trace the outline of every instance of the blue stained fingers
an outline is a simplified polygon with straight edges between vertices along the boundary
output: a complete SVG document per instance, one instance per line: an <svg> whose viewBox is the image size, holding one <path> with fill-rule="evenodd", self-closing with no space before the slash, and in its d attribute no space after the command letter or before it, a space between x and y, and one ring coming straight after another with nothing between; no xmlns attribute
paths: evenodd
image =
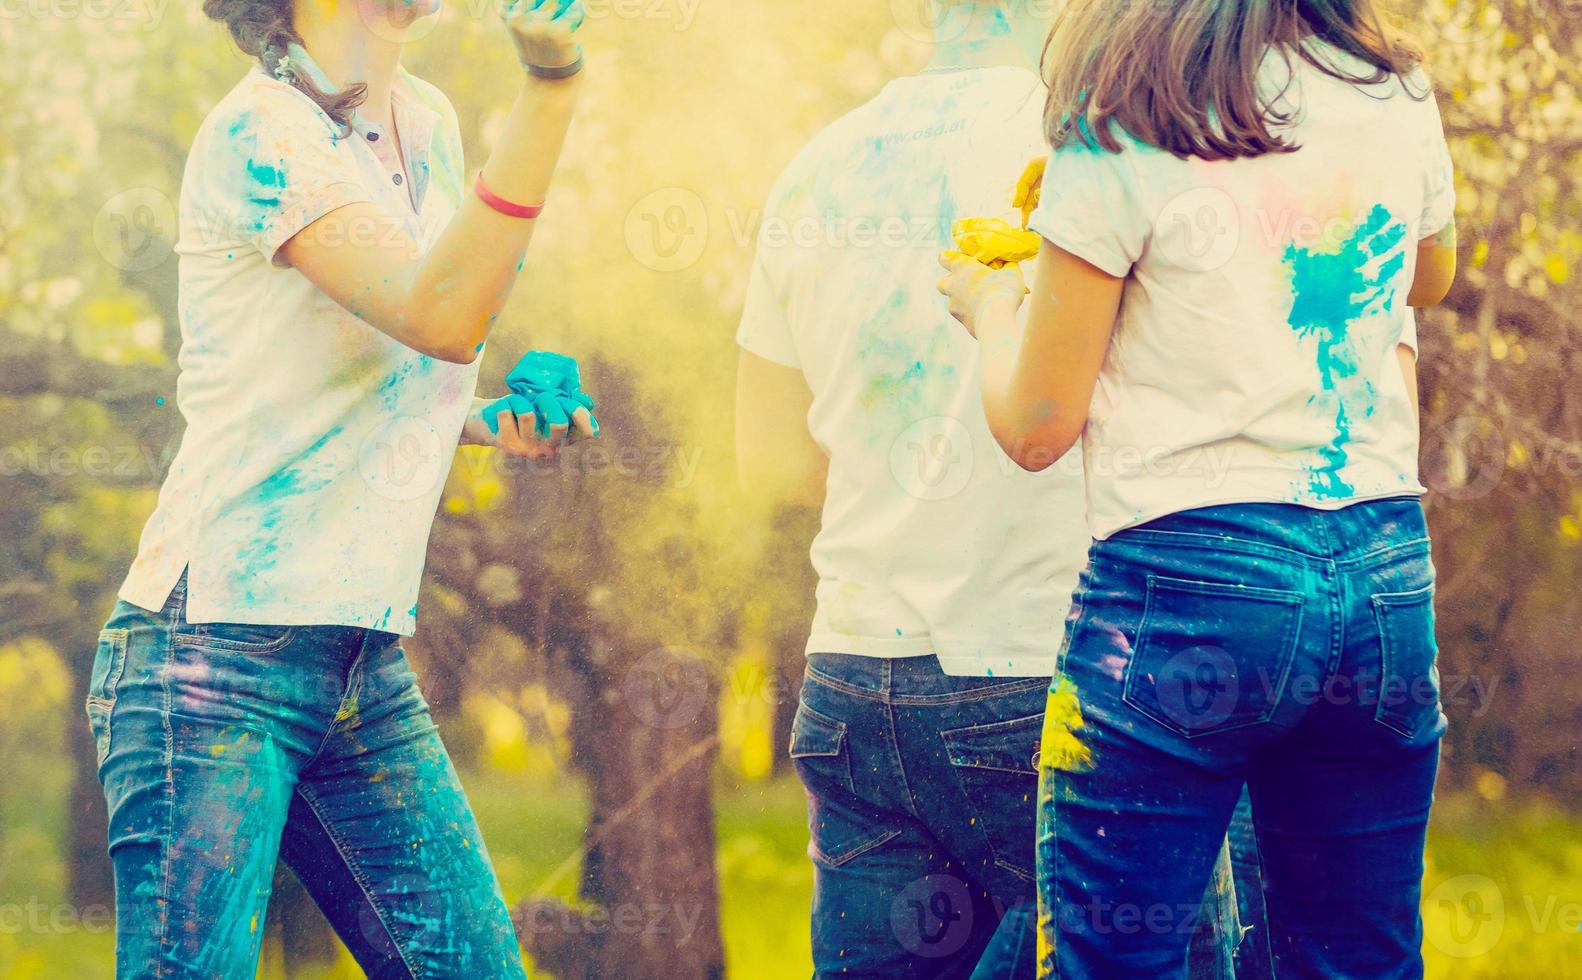
<svg viewBox="0 0 1582 980"><path fill-rule="evenodd" d="M553 426L568 426L570 421L568 410L559 393L555 392L543 392L533 400L533 409L537 417L535 430L541 438L548 437Z"/></svg>
<svg viewBox="0 0 1582 980"><path fill-rule="evenodd" d="M502 398L485 407L481 413L481 417L492 433L498 437L500 430L500 416L507 412L517 417L532 413L532 403L529 399L513 393Z"/></svg>
<svg viewBox="0 0 1582 980"><path fill-rule="evenodd" d="M586 21L586 9L582 0L531 0L525 11L530 14L545 15L550 22L565 24L574 34ZM517 6L517 2L511 2L506 9L508 14Z"/></svg>
<svg viewBox="0 0 1582 980"><path fill-rule="evenodd" d="M596 406L596 399L581 389L580 371L575 359L557 353L534 351L524 356L505 378L512 393L485 407L481 415L493 434L499 435L500 415L510 411L517 419L535 417L534 430L540 438L548 438L552 426L571 424L579 412L587 412L590 431L596 436L600 428L592 413Z"/></svg>

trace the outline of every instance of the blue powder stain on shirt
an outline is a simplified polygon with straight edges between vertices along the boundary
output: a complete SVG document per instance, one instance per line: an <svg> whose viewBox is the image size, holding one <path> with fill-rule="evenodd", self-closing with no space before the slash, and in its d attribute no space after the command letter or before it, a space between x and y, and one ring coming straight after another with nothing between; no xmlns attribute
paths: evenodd
<svg viewBox="0 0 1582 980"><path fill-rule="evenodd" d="M988 29L988 35L996 37L1004 36L1011 33L1011 27L1003 7L997 5L993 12L993 18Z"/></svg>
<svg viewBox="0 0 1582 980"><path fill-rule="evenodd" d="M281 194L287 186L287 175L282 168L284 161L277 159L269 163L258 158L261 148L253 113L243 111L233 120L228 128L227 152L234 155L236 163L226 162L226 169L239 164L241 185L236 191L243 204L241 219L244 227L255 233L264 231L273 215L281 206Z"/></svg>
<svg viewBox="0 0 1582 980"><path fill-rule="evenodd" d="M1290 244L1283 257L1290 272L1294 301L1287 322L1303 338L1313 338L1317 345L1317 363L1322 391L1312 402L1335 408L1335 437L1319 451L1321 462L1311 468L1309 492L1321 499L1334 500L1350 498L1355 488L1343 476L1356 422L1375 413L1377 391L1370 378L1362 374L1361 359L1374 347L1354 331L1360 321L1393 310L1397 294L1397 279L1404 268L1406 224L1397 221L1382 204L1376 206L1353 235L1332 252L1319 252Z"/></svg>
<svg viewBox="0 0 1582 980"><path fill-rule="evenodd" d="M315 442L291 465L276 472L259 484L254 498L259 511L256 535L239 549L230 577L233 590L249 602L256 601L253 589L260 574L274 568L280 547L282 533L301 532L301 527L283 528L284 502L289 498L322 490L333 482L334 473L310 475L304 466L343 431L343 427L336 426Z"/></svg>
<svg viewBox="0 0 1582 980"><path fill-rule="evenodd" d="M377 392L384 407L393 410L399 403L403 383L414 374L422 375L427 373L433 368L434 360L426 355L419 355L405 363L383 379L377 387Z"/></svg>
<svg viewBox="0 0 1582 980"><path fill-rule="evenodd" d="M919 336L918 325L907 320L903 315L912 299L912 290L900 285L859 327L858 357L863 369L864 381L860 396L863 407L871 411L889 408L908 418L919 418L924 396L923 384L930 375L929 361L941 377L953 376L956 370L941 349L941 339L931 333Z"/></svg>

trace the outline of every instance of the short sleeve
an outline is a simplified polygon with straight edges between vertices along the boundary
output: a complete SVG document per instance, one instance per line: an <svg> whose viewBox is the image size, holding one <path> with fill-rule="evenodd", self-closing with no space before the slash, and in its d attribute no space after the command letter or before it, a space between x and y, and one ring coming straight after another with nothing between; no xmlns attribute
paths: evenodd
<svg viewBox="0 0 1582 980"><path fill-rule="evenodd" d="M1404 346L1411 350L1414 355L1420 355L1419 334L1416 311L1408 306L1405 321L1402 333L1398 341L1398 346Z"/></svg>
<svg viewBox="0 0 1582 980"><path fill-rule="evenodd" d="M1454 167L1437 104L1430 96L1431 121L1424 136L1424 202L1419 227L1419 240L1431 238L1445 230L1454 220L1456 203Z"/></svg>
<svg viewBox="0 0 1582 980"><path fill-rule="evenodd" d="M1134 172L1133 152L1123 143L1122 151L1115 154L1073 138L1053 151L1045 174L1040 204L1029 220L1029 227L1045 239L1115 277L1126 277L1143 254L1154 222L1141 203L1142 188Z"/></svg>
<svg viewBox="0 0 1582 980"><path fill-rule="evenodd" d="M785 367L799 368L801 364L789 315L768 266L778 251L760 242L750 277L741 321L737 334L737 342L742 349Z"/></svg>
<svg viewBox="0 0 1582 980"><path fill-rule="evenodd" d="M245 102L213 117L194 147L185 180L196 209L221 232L251 246L272 261L286 241L329 212L345 205L373 200L337 127L296 91L259 88Z"/></svg>

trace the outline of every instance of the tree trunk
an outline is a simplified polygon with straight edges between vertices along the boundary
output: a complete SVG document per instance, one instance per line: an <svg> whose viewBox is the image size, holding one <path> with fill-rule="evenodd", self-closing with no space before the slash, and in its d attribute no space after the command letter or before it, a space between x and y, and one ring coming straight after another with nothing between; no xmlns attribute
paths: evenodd
<svg viewBox="0 0 1582 980"><path fill-rule="evenodd" d="M64 624L59 638L72 681L68 702L68 761L72 773L67 803L68 815L66 868L68 900L81 911L113 910L115 901L113 871L109 860L106 803L97 776L97 749L82 708L87 696L103 609L92 603L78 603L79 615Z"/></svg>
<svg viewBox="0 0 1582 980"><path fill-rule="evenodd" d="M660 649L638 657L607 649L583 659L574 672L585 679L573 696L575 716L571 733L576 762L588 777L593 809L586 832L580 896L592 909L572 909L552 901L530 900L517 908L518 932L539 966L562 980L625 980L636 977L663 977L667 980L715 980L724 976L724 954L720 928L711 776L717 753L717 686L708 668L685 652Z"/></svg>

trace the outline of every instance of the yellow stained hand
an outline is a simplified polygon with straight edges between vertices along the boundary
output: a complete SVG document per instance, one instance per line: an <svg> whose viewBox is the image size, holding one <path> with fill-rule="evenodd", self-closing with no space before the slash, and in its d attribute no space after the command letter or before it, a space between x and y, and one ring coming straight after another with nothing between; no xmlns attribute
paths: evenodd
<svg viewBox="0 0 1582 980"><path fill-rule="evenodd" d="M1049 159L1045 156L1039 156L1028 165L1018 182L1012 204L1022 211L1022 228L1027 229L1031 215L1037 208L1041 199L1041 189Z"/></svg>
<svg viewBox="0 0 1582 980"><path fill-rule="evenodd" d="M958 220L953 227L953 237L960 252L989 267L997 269L1031 259L1038 255L1042 240L1038 234L1019 229L1000 219L988 218Z"/></svg>
<svg viewBox="0 0 1582 980"><path fill-rule="evenodd" d="M991 304L1004 304L1014 311L1028 292L1018 264L1010 263L1000 267L992 267L969 255L954 251L943 252L940 261L946 273L938 282L938 290L948 298L950 314L963 324L972 335L976 337L980 317Z"/></svg>

